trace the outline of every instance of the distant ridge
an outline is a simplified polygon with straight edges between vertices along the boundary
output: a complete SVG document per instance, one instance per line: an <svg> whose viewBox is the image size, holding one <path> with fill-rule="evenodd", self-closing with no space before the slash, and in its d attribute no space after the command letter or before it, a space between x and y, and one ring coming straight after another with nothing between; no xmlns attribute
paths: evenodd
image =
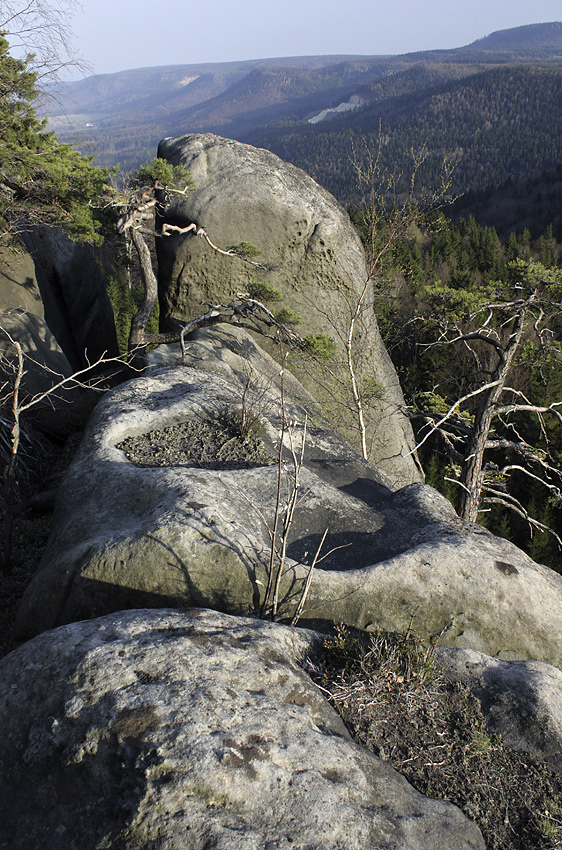
<svg viewBox="0 0 562 850"><path fill-rule="evenodd" d="M470 49L493 51L510 51L521 54L532 53L533 55L545 53L559 52L562 56L562 22L550 22L522 26L510 29L496 31L487 36L477 40L466 47Z"/></svg>
<svg viewBox="0 0 562 850"><path fill-rule="evenodd" d="M425 145L429 151L423 179L435 180L444 156L457 160L454 192L482 192L490 186L536 178L562 163L562 22L549 22L495 32L464 47L391 56L305 56L134 69L73 82L50 104L49 125L63 142L71 142L87 153L96 155L96 164L131 169L154 157L160 138L208 131L271 150L304 169L344 202L354 197L356 178L350 163L359 139L376 137L383 126L385 165L394 172L408 174L412 150Z"/></svg>

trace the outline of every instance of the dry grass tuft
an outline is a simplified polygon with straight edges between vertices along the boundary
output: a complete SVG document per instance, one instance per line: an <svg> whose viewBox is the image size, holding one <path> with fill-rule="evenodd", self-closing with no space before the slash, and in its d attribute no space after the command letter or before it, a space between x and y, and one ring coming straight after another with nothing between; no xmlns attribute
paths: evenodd
<svg viewBox="0 0 562 850"><path fill-rule="evenodd" d="M562 847L562 778L526 754L512 751L500 737L489 732L478 701L466 687L446 681L435 660L431 649L409 631L404 635L381 632L369 635L338 626L325 643L324 652L311 663L309 672L343 719L353 738L396 769L422 794L452 802L480 826L489 850L551 850Z"/></svg>

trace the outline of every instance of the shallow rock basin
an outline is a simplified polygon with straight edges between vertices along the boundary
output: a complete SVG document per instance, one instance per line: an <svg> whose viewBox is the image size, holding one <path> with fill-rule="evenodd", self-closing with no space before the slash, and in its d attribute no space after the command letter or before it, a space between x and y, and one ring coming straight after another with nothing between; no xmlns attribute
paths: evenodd
<svg viewBox="0 0 562 850"><path fill-rule="evenodd" d="M101 401L93 415L76 458L61 487L51 538L40 568L23 599L18 618L19 633L24 637L62 623L127 608L198 605L244 615L263 613L265 591L270 575L271 538L279 495L279 528L294 484L293 454L300 456L304 424L307 420L304 460L280 578L277 617L291 621L303 594L312 563L325 533L300 619L339 621L361 628L403 632L411 626L422 636L506 658L529 658L562 665L562 577L535 563L513 545L459 519L445 499L426 485L411 485L393 492L384 474L361 459L341 438L325 428L292 385L285 395L285 415L292 429L284 435L280 488L278 464L225 469L216 449L209 461L168 466L137 467L118 446L152 433L210 423L239 414L241 402L240 372L223 360L212 362L220 371L182 366L157 369L114 390ZM271 384L269 411L260 418L259 436L267 458L279 458L280 432L279 391Z"/></svg>

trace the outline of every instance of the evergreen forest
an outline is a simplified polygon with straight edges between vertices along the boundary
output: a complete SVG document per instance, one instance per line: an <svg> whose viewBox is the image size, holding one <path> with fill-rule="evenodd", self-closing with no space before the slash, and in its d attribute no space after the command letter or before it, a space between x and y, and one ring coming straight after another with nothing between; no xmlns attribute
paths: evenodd
<svg viewBox="0 0 562 850"><path fill-rule="evenodd" d="M458 474L438 432L428 435L428 415L442 414L477 385L479 371L474 362L478 352L451 341L451 328L462 328L466 334L477 329L474 318L498 339L504 319L497 312L486 325L490 305L517 299L524 286L537 291L546 283L549 309L548 344L537 343L530 325L525 329L523 340L509 374L509 384L520 397L542 406L562 401L561 347L562 319L562 246L550 226L535 238L527 227L521 232L512 231L503 242L493 227L480 225L472 216L453 221L442 209L423 219L423 224L412 224L406 237L397 242L379 267L374 281L376 314L385 343L398 372L418 442L426 438L419 450L427 481L456 504L459 490ZM496 423L491 435L498 444L503 436L506 448L497 448L486 457L485 469L496 470L495 487L503 504L482 502L477 520L492 532L511 540L536 560L561 570L562 504L559 474L542 469L534 478L517 467L510 476L499 474L503 468L519 465L505 438L517 433L517 443L539 448L540 459L551 458L554 469L562 470L562 431L560 420L550 412L542 416L526 410L515 426L506 415ZM351 205L349 212L360 232L366 237L365 212ZM468 421L474 416L473 399L464 404L461 415ZM530 516L555 533L531 527ZM510 509L511 497L518 502L519 510ZM383 222L379 236L385 238Z"/></svg>
<svg viewBox="0 0 562 850"><path fill-rule="evenodd" d="M421 64L386 77L368 87L368 105L351 113L314 125L286 120L277 125L259 128L246 136L252 144L270 149L281 157L304 169L342 201L356 200L357 190L353 162L362 155L363 139L380 135L382 162L396 174L402 174L404 181L400 187L404 192L411 171L412 151L426 150L428 154L419 175L420 181L430 185L438 179L444 157L453 157L457 163L452 188L454 195L482 191L510 180L521 181L555 169L562 159L562 68L557 65L480 67Z"/></svg>

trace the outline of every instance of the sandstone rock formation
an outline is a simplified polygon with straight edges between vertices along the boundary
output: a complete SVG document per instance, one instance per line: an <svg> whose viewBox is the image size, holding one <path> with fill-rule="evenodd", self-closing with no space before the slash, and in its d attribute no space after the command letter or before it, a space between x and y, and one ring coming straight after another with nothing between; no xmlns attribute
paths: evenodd
<svg viewBox="0 0 562 850"><path fill-rule="evenodd" d="M226 303L234 293L248 291L252 280L265 281L282 293L285 305L301 318L300 335L327 334L339 345L339 362L334 366L337 376L329 378L294 361L290 367L330 414L349 439L353 433L354 418L343 349L352 314L362 294L368 275L364 253L357 233L337 201L300 169L283 162L270 152L208 134L163 140L158 155L190 170L196 189L186 198L175 195L165 213L166 221L181 227L194 223L205 228L214 244L224 249L247 241L263 251L257 259L265 268L261 269L213 250L203 239L190 234L169 236L158 241L160 305L162 330L168 330L172 320L186 320L203 311L201 302ZM396 373L382 342L372 310L372 294L369 286L355 330L353 354L360 381L369 380L377 390L367 408L368 445L372 445L372 461L400 486L424 480L419 467L407 450L413 446L410 424L401 412L403 399Z"/></svg>
<svg viewBox="0 0 562 850"><path fill-rule="evenodd" d="M0 305L3 310L17 310L29 313L44 320L74 371L87 365L85 352L91 363L103 355L114 356L118 354L116 335L111 307L105 288L105 281L93 246L73 241L57 230L39 228L28 232L22 237L25 245L19 242L3 247L0 251Z"/></svg>
<svg viewBox="0 0 562 850"><path fill-rule="evenodd" d="M11 339L20 343L24 357L24 372L20 386L20 404L24 404L34 396L48 391L61 379L70 376L73 372L67 359L44 321L41 317L30 312L13 309L0 309L0 376L12 386L17 368L17 354ZM77 390L71 393L59 389L55 395L44 400L25 413L24 419L48 434L65 438L84 423L93 406L93 400L86 397L84 392ZM11 397L9 391L3 393L7 402L6 407L11 407Z"/></svg>
<svg viewBox="0 0 562 850"><path fill-rule="evenodd" d="M25 243L34 261L36 279L43 303L45 321L61 347L74 372L105 355L109 357L118 355L118 348L112 310L106 291L104 277L94 248L88 244L72 241L60 231L48 228L36 228L25 235Z"/></svg>
<svg viewBox="0 0 562 850"><path fill-rule="evenodd" d="M17 310L29 312L44 320L44 311L42 299L37 283L34 264L31 256L20 244L3 245L0 249L0 304L3 310Z"/></svg>
<svg viewBox="0 0 562 850"><path fill-rule="evenodd" d="M451 804L423 797L389 766L351 741L343 723L299 665L316 640L311 632L199 610L182 612L166 610L126 612L53 630L13 652L0 663L0 714L3 732L0 741L0 846L4 850L61 850L105 848L109 850L183 850L206 847L227 850L304 847L323 850L485 850L479 829Z"/></svg>
<svg viewBox="0 0 562 850"><path fill-rule="evenodd" d="M478 698L491 730L499 734L514 749L529 753L538 759L546 762L553 769L562 774L562 671L549 665L534 661L503 661L472 650L441 648L436 650L438 660L452 680L467 685Z"/></svg>
<svg viewBox="0 0 562 850"><path fill-rule="evenodd" d="M117 343L113 316L101 271L91 246L73 242L60 232L44 228L26 233L24 238L29 252L19 241L0 249L0 326L21 344L26 361L25 374L21 388L22 398L46 391L59 381L100 358L118 356ZM83 392L75 390L69 393L58 392L23 417L50 435L67 436L72 430L82 426L93 405ZM0 332L0 353L3 365L0 374L10 381L13 374L16 355L7 335Z"/></svg>
<svg viewBox="0 0 562 850"><path fill-rule="evenodd" d="M188 360L199 365L157 369L109 393L95 410L77 456L61 487L52 533L42 564L24 596L19 615L19 633L29 635L69 621L127 608L197 605L245 615L259 610L267 575L269 536L260 514L271 525L276 510L277 464L240 469L212 468L213 464L172 457L172 466L139 468L117 447L123 440L184 422L227 421L241 409L243 379L248 360L239 353L251 350L254 387L266 386L269 405L258 413L265 446L274 462L279 435L279 389L274 379L274 366L249 337L232 328L222 332L206 331L189 346ZM513 545L457 518L450 504L432 488L417 484L392 492L382 473L359 458L342 439L323 427L311 409L299 501L289 541L287 569L281 585L282 615L291 617L308 572L307 566L326 529L325 558L315 569L303 617L400 632L411 626L422 636L437 636L444 645L475 649L493 656L533 659L562 666L562 576L535 563ZM297 442L304 419L303 396L295 385L286 401L286 416L295 423L292 434ZM282 499L286 497L291 461L284 464ZM261 358L264 364L261 375L256 370Z"/></svg>

